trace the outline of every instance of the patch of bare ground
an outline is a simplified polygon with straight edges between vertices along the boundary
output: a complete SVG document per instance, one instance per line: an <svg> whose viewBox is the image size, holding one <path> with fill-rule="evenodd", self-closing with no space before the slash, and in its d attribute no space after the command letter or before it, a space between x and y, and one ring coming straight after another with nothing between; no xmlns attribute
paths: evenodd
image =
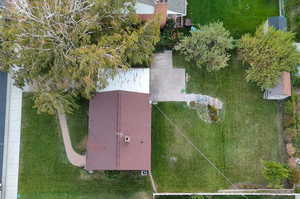
<svg viewBox="0 0 300 199"><path fill-rule="evenodd" d="M149 193L145 192L139 192L135 194L133 198L134 199L152 199L152 197Z"/></svg>
<svg viewBox="0 0 300 199"><path fill-rule="evenodd" d="M88 137L86 136L84 136L82 140L76 145L76 147L78 151L85 151L86 150L87 140Z"/></svg>
<svg viewBox="0 0 300 199"><path fill-rule="evenodd" d="M237 183L230 186L229 189L261 189L266 188L265 186L258 184L248 183L244 182L246 183Z"/></svg>
<svg viewBox="0 0 300 199"><path fill-rule="evenodd" d="M84 170L83 169L80 173L80 177L79 175L80 180L88 181L92 181L92 180L104 178L104 172L99 171L91 174Z"/></svg>

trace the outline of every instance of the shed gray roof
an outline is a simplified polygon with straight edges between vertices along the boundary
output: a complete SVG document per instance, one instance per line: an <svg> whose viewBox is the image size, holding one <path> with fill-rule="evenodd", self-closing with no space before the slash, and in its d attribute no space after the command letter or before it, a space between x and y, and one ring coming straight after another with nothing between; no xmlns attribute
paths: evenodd
<svg viewBox="0 0 300 199"><path fill-rule="evenodd" d="M268 25L273 27L278 30L288 31L287 30L287 21L285 17L281 16L274 16L276 17L272 17L268 18Z"/></svg>
<svg viewBox="0 0 300 199"><path fill-rule="evenodd" d="M177 12L181 13L185 15L186 13L186 9L187 5L185 4L187 4L186 0L169 0L168 2L169 10L176 12Z"/></svg>
<svg viewBox="0 0 300 199"><path fill-rule="evenodd" d="M186 13L187 1L185 0L168 0L168 10L175 12L181 13L185 15ZM137 2L142 3L149 5L150 5L154 6L156 1L157 0L137 0Z"/></svg>

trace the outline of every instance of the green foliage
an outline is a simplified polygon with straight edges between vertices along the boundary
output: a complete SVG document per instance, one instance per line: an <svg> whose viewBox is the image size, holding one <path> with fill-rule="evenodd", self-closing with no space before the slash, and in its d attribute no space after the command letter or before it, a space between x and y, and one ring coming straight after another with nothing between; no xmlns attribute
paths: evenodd
<svg viewBox="0 0 300 199"><path fill-rule="evenodd" d="M297 168L292 168L291 170L291 174L289 179L292 184L298 184L300 181L300 170Z"/></svg>
<svg viewBox="0 0 300 199"><path fill-rule="evenodd" d="M11 71L17 86L22 87L29 85L35 90L35 106L39 111L54 114L58 109L69 112L76 108L75 97L80 96L89 99L96 90L96 86L102 88L106 86L107 80L115 75L118 69L126 69L132 65L149 63L155 45L159 38L159 22L155 19L142 23L134 12L133 4L125 3L132 0L121 0L117 1L111 0L46 0L44 1L28 1L27 7L17 2L18 12L13 9L5 9L0 20L0 39L1 43L0 54L0 70Z"/></svg>
<svg viewBox="0 0 300 199"><path fill-rule="evenodd" d="M299 88L300 86L300 77L295 75L293 72L292 77L291 81L292 79L292 84L294 88Z"/></svg>
<svg viewBox="0 0 300 199"><path fill-rule="evenodd" d="M218 111L219 113L218 109L217 109L213 106L208 105L208 107L209 115L212 121L215 122L219 120Z"/></svg>
<svg viewBox="0 0 300 199"><path fill-rule="evenodd" d="M175 21L172 19L168 19L165 26L161 29L160 40L157 44L156 47L156 49L160 51L165 50L172 50L177 43L182 39L183 35L183 33L178 30L180 29L176 29L175 26Z"/></svg>
<svg viewBox="0 0 300 199"><path fill-rule="evenodd" d="M174 48L177 50L185 57L186 61L190 61L194 62L199 68L204 67L209 71L214 71L219 70L227 66L229 61L230 57L229 53L227 53L228 50L233 49L233 39L230 35L229 31L228 31L223 27L223 23L219 22L215 22L208 25L201 26L199 31L195 31L191 33L191 36L186 37Z"/></svg>
<svg viewBox="0 0 300 199"><path fill-rule="evenodd" d="M192 196L191 199L205 199L205 197L203 196Z"/></svg>
<svg viewBox="0 0 300 199"><path fill-rule="evenodd" d="M274 29L270 26L266 32L264 24L257 29L257 30L253 37L249 34L247 34L242 37L239 42L240 56L243 61L249 65L249 67L246 72L246 80L254 82L263 89L272 88L278 83L278 79L283 71L287 71L290 72L295 70L297 65L300 61L300 56L294 44L294 34L290 32L286 32Z"/></svg>
<svg viewBox="0 0 300 199"><path fill-rule="evenodd" d="M298 0L287 0L289 1L285 1L287 13L288 15L289 29L293 32L295 32L297 41L300 41L300 11L299 13L300 5L300 1Z"/></svg>
<svg viewBox="0 0 300 199"><path fill-rule="evenodd" d="M263 161L263 170L262 172L264 177L268 180L269 184L268 186L272 188L276 188L278 189L283 187L283 180L285 180L289 178L290 176L290 171L288 167L277 162L271 161Z"/></svg>

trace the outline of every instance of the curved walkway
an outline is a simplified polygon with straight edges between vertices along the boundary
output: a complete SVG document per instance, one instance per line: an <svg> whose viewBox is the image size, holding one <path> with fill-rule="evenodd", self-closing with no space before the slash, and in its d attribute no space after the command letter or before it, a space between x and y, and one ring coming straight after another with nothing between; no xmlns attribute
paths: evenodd
<svg viewBox="0 0 300 199"><path fill-rule="evenodd" d="M65 114L59 111L58 112L58 117L61 130L63 138L64 145L66 154L69 161L72 165L79 167L85 167L86 163L86 157L85 155L81 155L76 152L75 151L72 146L70 136Z"/></svg>

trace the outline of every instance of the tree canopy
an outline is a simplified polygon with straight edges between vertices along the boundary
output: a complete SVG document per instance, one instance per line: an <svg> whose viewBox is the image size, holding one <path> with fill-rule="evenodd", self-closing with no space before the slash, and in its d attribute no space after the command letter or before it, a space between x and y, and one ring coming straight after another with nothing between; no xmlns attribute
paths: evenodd
<svg viewBox="0 0 300 199"><path fill-rule="evenodd" d="M271 161L263 161L263 175L269 182L269 187L274 188L282 188L283 182L283 180L285 180L289 178L291 174L290 170L288 167L277 162Z"/></svg>
<svg viewBox="0 0 300 199"><path fill-rule="evenodd" d="M263 89L271 88L276 85L281 74L284 71L290 72L295 70L298 63L300 63L300 55L297 50L294 44L294 34L290 32L286 32L269 27L268 27L267 31L264 25L260 26L254 35L247 34L242 37L239 42L239 53L243 61L249 65L249 67L246 72L246 80L254 82Z"/></svg>
<svg viewBox="0 0 300 199"><path fill-rule="evenodd" d="M174 48L177 50L183 55L187 61L195 62L198 67L205 67L209 71L213 71L221 69L228 66L228 62L230 58L230 54L226 51L233 49L233 39L230 35L230 32L224 28L222 22L215 22L208 25L200 26L198 30L191 32L191 36L186 37Z"/></svg>
<svg viewBox="0 0 300 199"><path fill-rule="evenodd" d="M34 96L35 106L39 111L53 114L59 109L70 113L75 106L74 99L78 96L90 98L97 87L105 87L109 78L116 74L117 69L125 69L133 65L148 64L155 46L159 39L159 22L156 18L147 22L140 21L134 11L134 2L130 0L121 0L117 1L111 0L18 0L3 10L0 22L0 70L10 71L17 86L22 87L29 84L34 90Z"/></svg>

